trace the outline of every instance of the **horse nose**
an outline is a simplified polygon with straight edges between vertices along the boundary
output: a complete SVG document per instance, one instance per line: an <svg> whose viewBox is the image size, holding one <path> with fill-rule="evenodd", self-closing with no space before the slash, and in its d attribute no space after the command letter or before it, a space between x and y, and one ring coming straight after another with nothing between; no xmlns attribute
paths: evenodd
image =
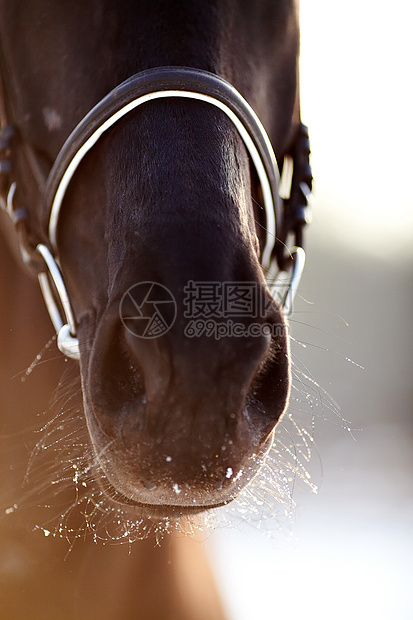
<svg viewBox="0 0 413 620"><path fill-rule="evenodd" d="M156 337L143 337L128 323L119 319L118 307L113 306L101 322L90 364L90 403L100 438L98 448L107 454L106 471L114 486L130 497L140 488L145 496L149 488L175 489L177 484L181 487L211 489L210 497L220 487L230 482L227 472L239 473L246 458L257 452L276 421L262 411L249 407L248 394L270 350L272 338L266 333L251 335L252 320L243 320L243 335L228 334L219 338L203 333L194 338L184 334L187 323L179 315L168 330ZM158 503L173 503L162 495ZM156 502L156 491L152 491L150 500Z"/></svg>

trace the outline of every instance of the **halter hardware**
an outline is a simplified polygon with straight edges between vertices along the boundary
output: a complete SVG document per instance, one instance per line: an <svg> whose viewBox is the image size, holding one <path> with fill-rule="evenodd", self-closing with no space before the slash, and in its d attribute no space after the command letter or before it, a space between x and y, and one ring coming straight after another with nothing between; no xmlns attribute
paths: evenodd
<svg viewBox="0 0 413 620"><path fill-rule="evenodd" d="M57 341L58 347L63 354L74 359L79 360L80 356L79 347L79 341L77 337L76 323L68 295L60 269L51 252L44 244L38 244L36 248L37 252L43 257L44 261L48 268L48 272L42 272L38 274L39 284L52 322L57 334ZM56 300L56 295L59 300L64 313L65 321L62 320L62 315Z"/></svg>
<svg viewBox="0 0 413 620"><path fill-rule="evenodd" d="M136 74L118 86L99 102L80 122L69 136L58 155L46 182L44 205L47 221L48 237L52 252L43 242L36 245L36 251L43 259L46 269L38 274L40 287L53 324L58 335L58 347L64 355L79 360L79 346L75 318L58 261L57 229L61 206L68 186L76 170L88 151L97 143L101 136L119 120L141 105L162 98L182 98L198 100L213 105L225 113L239 133L254 165L260 182L264 203L266 236L261 261L271 293L287 315L291 314L294 297L305 265L305 254L302 244L302 229L306 220L305 214L312 178L308 162L309 147L307 130L302 124L294 148L298 151L290 154L294 164L289 195L282 203L278 191L280 179L276 160L268 135L252 108L234 87L225 80L207 71L182 67L159 67ZM11 183L6 201L0 204L14 220L18 210L12 206L16 184ZM294 232L296 245L289 252L284 243L277 243L276 224L280 229L279 237L285 240L290 232ZM6 127L2 129L4 141L0 141L0 150L8 155L12 133ZM8 158L3 159L3 171L0 158L0 173L10 174Z"/></svg>

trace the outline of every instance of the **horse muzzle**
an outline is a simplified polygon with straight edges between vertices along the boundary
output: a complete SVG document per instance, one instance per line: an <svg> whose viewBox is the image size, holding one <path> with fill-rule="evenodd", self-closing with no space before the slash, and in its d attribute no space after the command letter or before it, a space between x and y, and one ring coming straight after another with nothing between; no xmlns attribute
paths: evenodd
<svg viewBox="0 0 413 620"><path fill-rule="evenodd" d="M156 339L138 339L125 329L112 308L107 310L98 326L87 362L81 357L86 419L94 451L96 476L101 477L103 489L117 501L143 507L156 506L169 513L173 506L186 511L196 512L230 502L256 474L271 443L272 430L286 406L289 390L288 344L286 336L275 342L268 336L222 338L218 341L206 338L183 339L179 323L166 334ZM276 399L273 392L267 396L272 408L265 407L267 378L270 374L271 385L277 384Z"/></svg>

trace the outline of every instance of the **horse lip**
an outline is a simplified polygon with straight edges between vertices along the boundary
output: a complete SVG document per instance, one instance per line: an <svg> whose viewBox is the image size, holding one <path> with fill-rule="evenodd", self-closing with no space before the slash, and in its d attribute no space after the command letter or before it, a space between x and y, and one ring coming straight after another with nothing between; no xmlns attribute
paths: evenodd
<svg viewBox="0 0 413 620"><path fill-rule="evenodd" d="M222 506L231 502L245 485L249 483L250 478L240 485L238 484L231 489L227 489L225 495L218 496L215 500L210 494L203 500L200 498L191 500L188 498L181 503L177 502L175 503L167 489L162 489L162 494L151 501L151 491L148 493L141 492L142 499L135 499L123 491L116 488L110 480L106 477L104 483L100 485L103 492L114 503L135 509L140 509L144 510L146 516L154 511L158 513L166 513L165 517L174 512L178 516L186 514L194 514Z"/></svg>
<svg viewBox="0 0 413 620"><path fill-rule="evenodd" d="M170 518L177 518L199 514L208 510L219 508L226 505L232 501L233 497L214 503L197 504L189 505L159 504L152 504L133 500L114 488L107 480L105 485L102 489L106 496L114 503L118 504L126 509L131 508L136 518L151 518L155 519Z"/></svg>
<svg viewBox="0 0 413 620"><path fill-rule="evenodd" d="M155 519L164 518L177 518L199 514L208 510L216 509L228 504L232 500L227 500L220 503L202 506L175 506L171 505L159 506L147 505L143 504L137 507L142 510L142 516Z"/></svg>

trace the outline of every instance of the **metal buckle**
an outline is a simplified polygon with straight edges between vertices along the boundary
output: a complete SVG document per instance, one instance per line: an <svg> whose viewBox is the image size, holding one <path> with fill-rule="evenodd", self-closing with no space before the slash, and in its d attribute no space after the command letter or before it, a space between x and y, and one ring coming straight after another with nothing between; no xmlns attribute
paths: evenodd
<svg viewBox="0 0 413 620"><path fill-rule="evenodd" d="M52 322L57 334L57 344L60 351L66 356L76 360L80 359L79 343L74 315L60 269L49 249L43 244L38 244L36 249L43 258L48 270L38 274L38 278L43 297ZM64 314L64 321L56 298L56 293Z"/></svg>

